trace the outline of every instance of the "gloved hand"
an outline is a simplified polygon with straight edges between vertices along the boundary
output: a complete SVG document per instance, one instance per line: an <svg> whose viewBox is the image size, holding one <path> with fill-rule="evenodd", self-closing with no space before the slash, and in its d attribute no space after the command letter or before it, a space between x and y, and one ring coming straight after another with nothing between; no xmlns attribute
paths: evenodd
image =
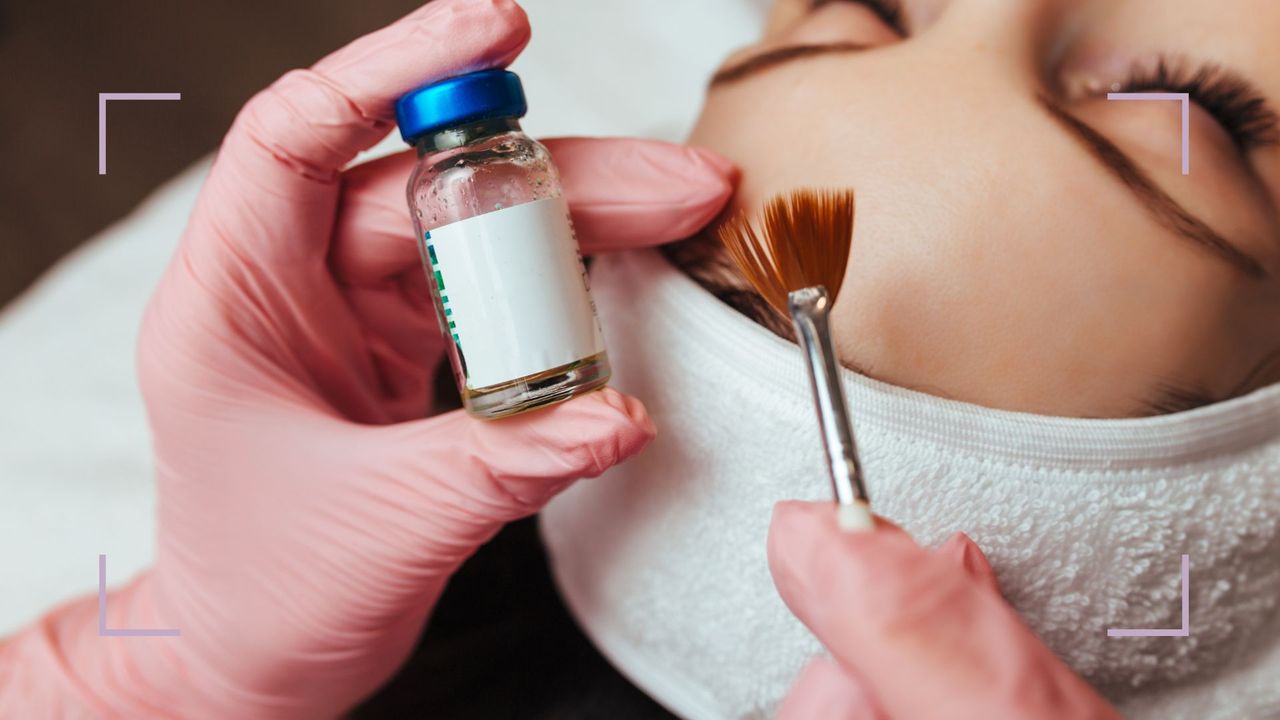
<svg viewBox="0 0 1280 720"><path fill-rule="evenodd" d="M413 158L407 153L342 172L346 163L393 128L392 102L413 87L445 76L510 63L531 33L525 15L512 0L436 0L387 28L356 41L307 70L290 72L246 104L227 135L176 254L148 308L138 358L158 469L158 540L155 567L106 598L109 628L178 628L180 637L99 637L96 596L79 599L50 613L0 648L0 717L314 718L339 715L387 680L408 654L451 573L507 521L534 513L557 491L639 452L655 432L642 404L609 388L530 414L485 423L456 412L428 419L433 375L445 347L433 314L404 195ZM584 252L657 243L687 236L714 217L731 194L732 167L709 153L657 142L573 139L547 142L560 168Z"/></svg>
<svg viewBox="0 0 1280 720"><path fill-rule="evenodd" d="M834 659L816 660L801 674L779 712L779 720L822 718L845 720L1030 720L1103 720L1121 716L1045 647L1001 598L990 566L976 545L960 534L933 554L921 549L901 529L882 523L874 532L844 533L837 528L831 504L788 502L776 505L768 541L770 571L786 604L829 649Z"/></svg>

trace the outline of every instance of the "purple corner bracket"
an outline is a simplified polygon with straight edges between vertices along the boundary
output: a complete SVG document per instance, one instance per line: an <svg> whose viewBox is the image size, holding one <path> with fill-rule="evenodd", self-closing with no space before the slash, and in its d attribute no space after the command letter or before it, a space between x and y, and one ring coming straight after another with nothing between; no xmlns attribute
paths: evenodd
<svg viewBox="0 0 1280 720"><path fill-rule="evenodd" d="M98 174L103 175L107 174L106 165L106 107L107 101L114 100L181 100L181 93L98 93L99 155Z"/></svg>
<svg viewBox="0 0 1280 720"><path fill-rule="evenodd" d="M1180 628L1174 629L1138 629L1108 628L1107 633L1108 637L1186 637L1190 635L1189 618L1189 556L1185 554L1181 556L1181 578L1182 600L1181 613L1182 623Z"/></svg>
<svg viewBox="0 0 1280 720"><path fill-rule="evenodd" d="M99 580L98 625L99 635L105 637L172 637L180 635L180 630L176 628L146 629L111 629L106 626L106 555L101 553L98 557L99 573Z"/></svg>
<svg viewBox="0 0 1280 720"><path fill-rule="evenodd" d="M1120 92L1111 92L1107 94L1107 100L1166 101L1180 101L1181 105L1181 172L1184 176L1189 174L1189 112L1190 102L1188 93L1140 92L1136 93Z"/></svg>

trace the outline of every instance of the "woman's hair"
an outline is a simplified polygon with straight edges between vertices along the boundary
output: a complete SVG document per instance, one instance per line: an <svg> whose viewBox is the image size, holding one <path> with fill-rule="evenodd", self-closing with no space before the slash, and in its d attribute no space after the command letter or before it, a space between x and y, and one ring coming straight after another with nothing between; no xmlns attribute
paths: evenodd
<svg viewBox="0 0 1280 720"><path fill-rule="evenodd" d="M667 260L720 300L783 339L797 342L791 323L772 309L752 287L734 263L724 245L708 230L685 240L663 246L662 251ZM1169 414L1189 410L1244 394L1266 384L1265 377L1280 373L1280 350L1268 356L1227 398L1217 398L1172 384L1162 384L1158 398L1146 403L1146 408L1135 415L1146 416Z"/></svg>
<svg viewBox="0 0 1280 720"><path fill-rule="evenodd" d="M797 342L791 323L780 315L754 290L731 258L725 246L709 231L704 231L688 239L663 246L662 251L667 260L720 300L780 337L792 342Z"/></svg>

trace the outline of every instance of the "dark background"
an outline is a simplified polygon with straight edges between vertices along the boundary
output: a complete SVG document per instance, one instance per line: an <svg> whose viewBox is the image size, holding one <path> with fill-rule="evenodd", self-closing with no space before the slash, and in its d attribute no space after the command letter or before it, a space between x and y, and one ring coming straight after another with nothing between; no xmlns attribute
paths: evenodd
<svg viewBox="0 0 1280 720"><path fill-rule="evenodd" d="M152 189L203 155L215 149L241 104L288 69L307 66L330 51L407 13L422 3L418 0L219 0L215 2L164 2L160 0L3 0L0 4L0 252L0 306L6 304L58 258L130 210ZM98 96L100 92L181 92L181 101L117 101L108 103L106 175L98 176Z"/></svg>

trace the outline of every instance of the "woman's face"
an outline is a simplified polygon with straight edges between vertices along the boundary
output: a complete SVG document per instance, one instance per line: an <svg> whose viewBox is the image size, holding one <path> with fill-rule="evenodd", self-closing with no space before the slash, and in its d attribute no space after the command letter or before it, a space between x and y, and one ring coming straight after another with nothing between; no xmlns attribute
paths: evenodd
<svg viewBox="0 0 1280 720"><path fill-rule="evenodd" d="M763 40L731 56L713 83L691 142L720 151L743 168L736 207L754 213L769 196L802 186L853 187L858 201L854 244L834 320L837 346L845 364L887 382L992 407L1056 415L1108 417L1165 412L1234 396L1277 379L1280 360L1280 132L1267 108L1280 101L1280 4L1270 0L1017 0L903 0L897 28L890 7L852 0L776 0ZM1107 90L1190 92L1189 174L1182 174L1179 101L1108 101ZM1167 58L1169 72L1156 72L1159 58Z"/></svg>

